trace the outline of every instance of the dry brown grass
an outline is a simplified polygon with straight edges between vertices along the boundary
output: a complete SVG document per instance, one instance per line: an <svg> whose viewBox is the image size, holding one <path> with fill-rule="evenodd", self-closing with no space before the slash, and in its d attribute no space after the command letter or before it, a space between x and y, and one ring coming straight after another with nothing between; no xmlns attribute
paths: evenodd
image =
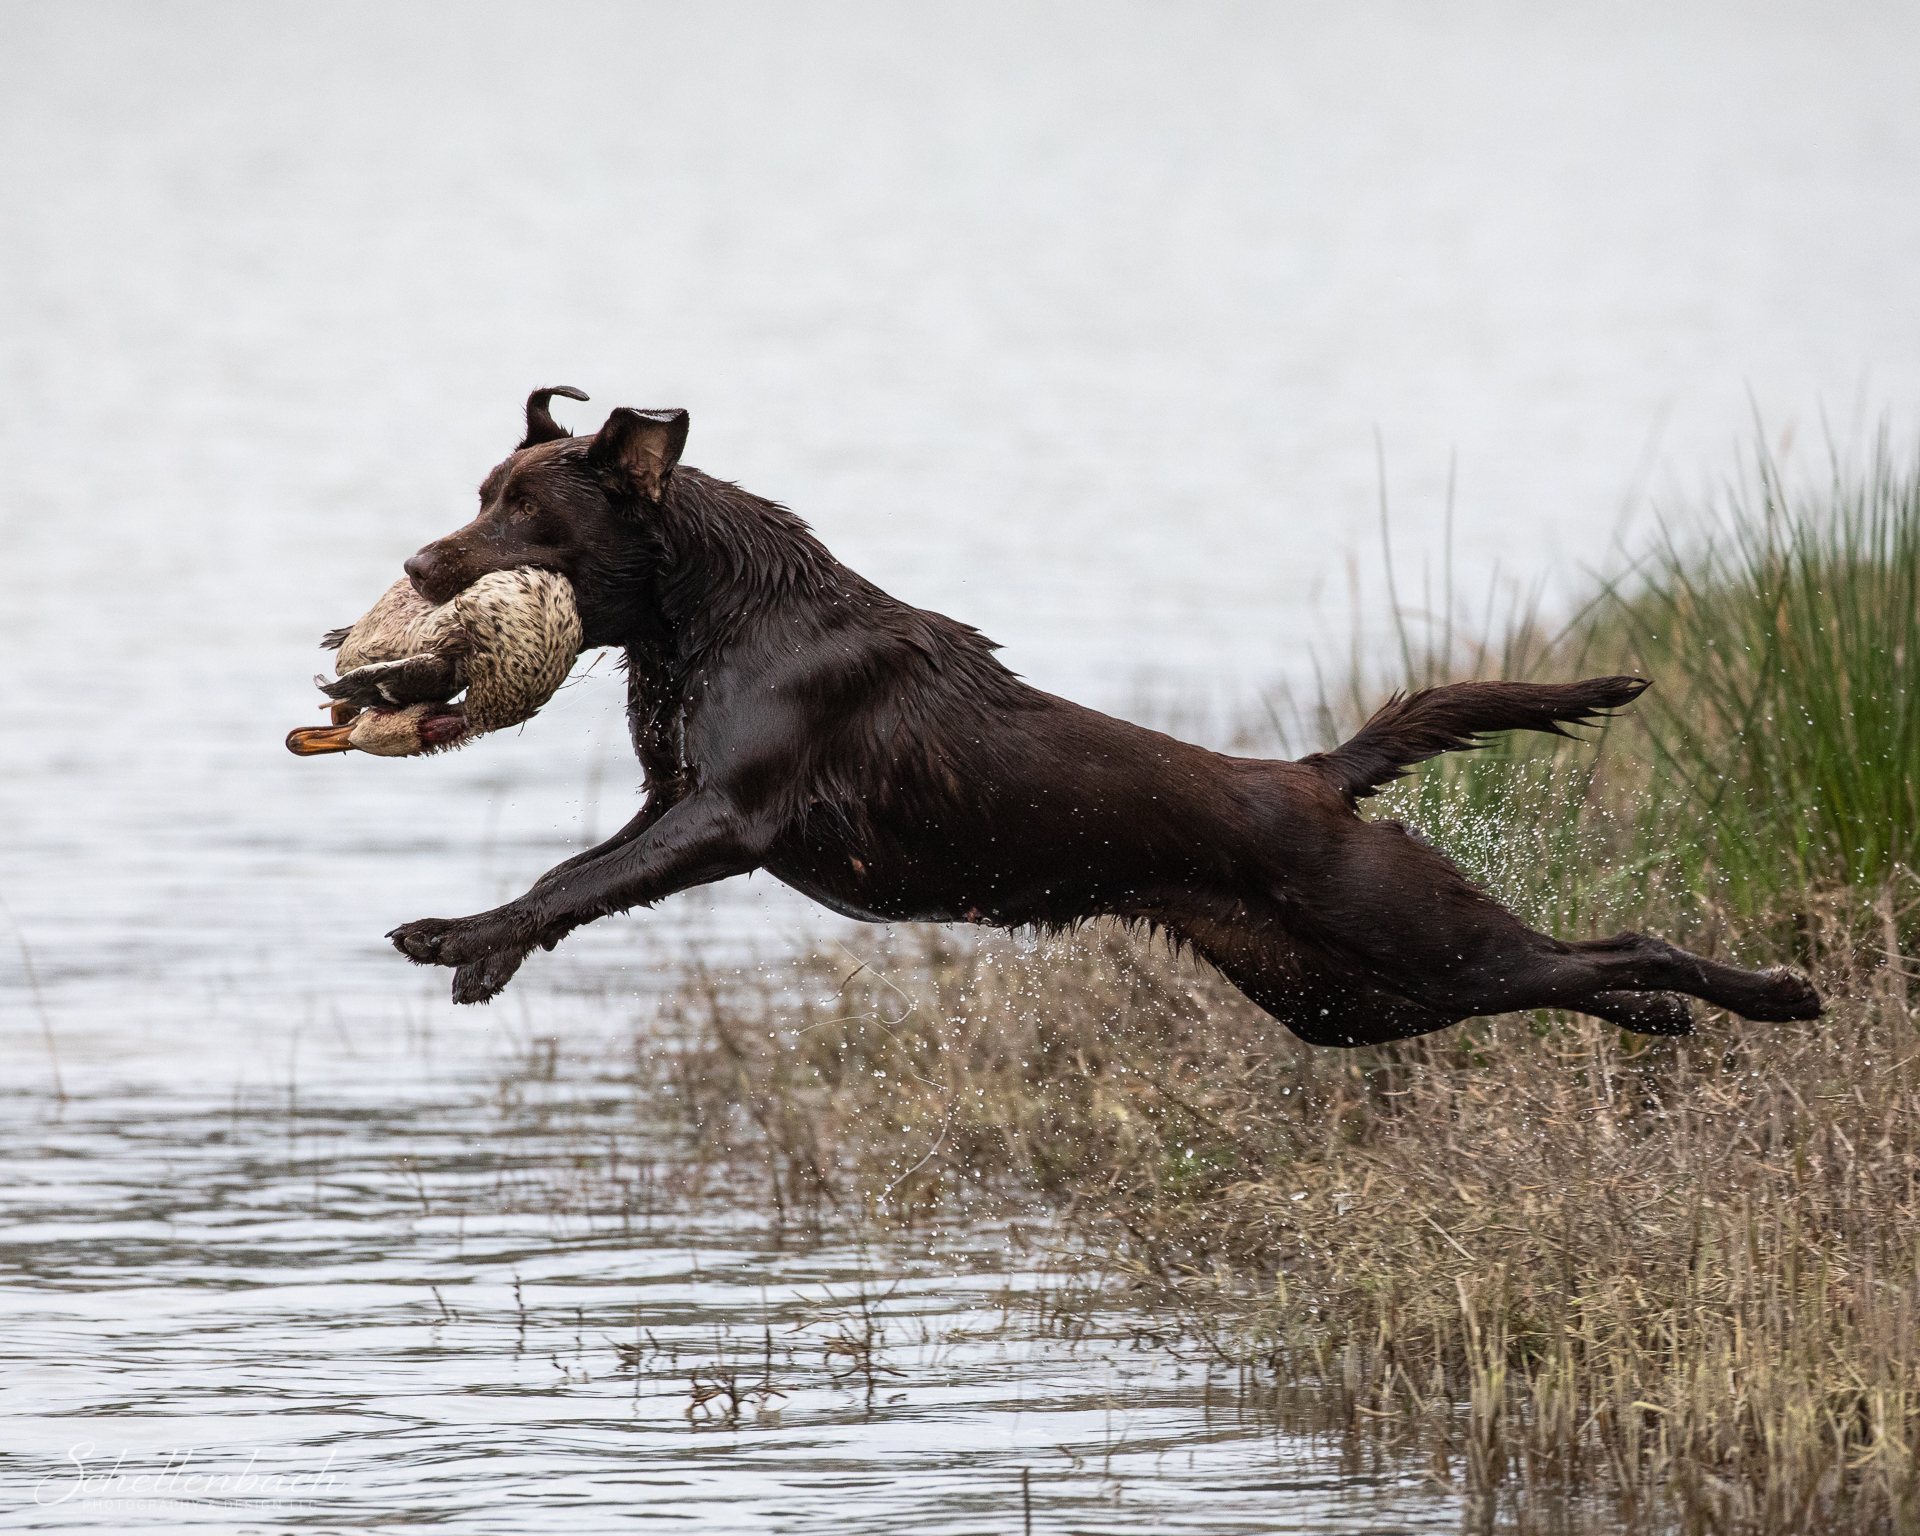
<svg viewBox="0 0 1920 1536"><path fill-rule="evenodd" d="M1711 1015L1695 1040L1652 1043L1580 1018L1511 1017L1392 1047L1340 1054L1301 1046L1204 968L1113 930L1032 945L988 940L962 949L935 931L865 965L824 958L791 990L705 984L680 995L680 1041L655 1081L709 1155L795 1219L834 1210L903 1225L1037 1190L1051 1196L1083 1243L1209 1351L1244 1364L1263 1387L1318 1387L1316 1415L1427 1461L1438 1481L1519 1504L1584 1492L1635 1528L1790 1532L1911 1528L1920 1491L1920 1225L1920 1046L1897 967L1859 968L1851 946L1817 957L1837 1007L1821 1025L1776 1028Z"/></svg>
<svg viewBox="0 0 1920 1536"><path fill-rule="evenodd" d="M910 929L863 955L823 954L776 979L693 977L635 1043L635 1091L650 1122L672 1118L706 1166L790 1221L840 1214L899 1226L1044 1197L1097 1266L1127 1275L1190 1343L1242 1365L1248 1384L1353 1444L1424 1458L1437 1482L1473 1493L1479 1518L1531 1528L1792 1533L1920 1530L1920 1210L1920 1035L1910 993L1920 891L1889 809L1911 801L1910 712L1920 655L1859 615L1912 602L1902 561L1920 544L1920 476L1882 466L1873 496L1834 493L1843 539L1769 495L1741 568L1668 554L1650 598L1618 601L1552 646L1523 625L1475 652L1484 671L1576 675L1660 641L1745 712L1719 720L1678 677L1668 711L1619 726L1604 750L1505 743L1474 759L1452 756L1386 798L1535 924L1574 937L1631 925L1745 964L1790 957L1812 970L1833 1006L1817 1025L1759 1026L1703 1010L1694 1039L1651 1042L1576 1016L1542 1014L1478 1021L1425 1040L1346 1053L1306 1048L1204 966L1110 926L1044 942ZM1770 693L1753 705L1717 636L1739 632ZM1842 670L1874 709L1813 730ZM1807 632L1834 654L1797 670L1776 663ZM1321 710L1324 733L1342 734L1355 707ZM1439 682L1447 669L1423 656L1408 679ZM1765 766L1718 781L1701 764Z"/></svg>

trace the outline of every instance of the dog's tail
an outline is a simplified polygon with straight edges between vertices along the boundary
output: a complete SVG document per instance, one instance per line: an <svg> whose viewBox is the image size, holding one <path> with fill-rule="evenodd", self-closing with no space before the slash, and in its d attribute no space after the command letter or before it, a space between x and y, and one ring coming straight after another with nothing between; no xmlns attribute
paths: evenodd
<svg viewBox="0 0 1920 1536"><path fill-rule="evenodd" d="M1351 739L1329 752L1310 755L1302 761L1319 769L1350 801L1371 796L1381 786L1403 775L1408 766L1450 751L1480 747L1485 733L1524 729L1565 736L1562 723L1587 724L1634 700L1651 684L1645 679L1614 675L1559 686L1504 682L1471 682L1431 688L1389 699Z"/></svg>

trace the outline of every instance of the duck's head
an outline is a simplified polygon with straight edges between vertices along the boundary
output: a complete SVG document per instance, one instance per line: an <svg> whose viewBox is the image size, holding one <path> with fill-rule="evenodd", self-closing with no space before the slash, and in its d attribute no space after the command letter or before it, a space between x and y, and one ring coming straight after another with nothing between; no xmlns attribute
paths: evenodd
<svg viewBox="0 0 1920 1536"><path fill-rule="evenodd" d="M297 728L288 734L286 745L291 752L303 756L355 751L390 757L411 757L457 747L469 735L469 722L462 706L455 704L424 702L397 708L370 708L354 713L344 706L334 706L336 723L326 727Z"/></svg>

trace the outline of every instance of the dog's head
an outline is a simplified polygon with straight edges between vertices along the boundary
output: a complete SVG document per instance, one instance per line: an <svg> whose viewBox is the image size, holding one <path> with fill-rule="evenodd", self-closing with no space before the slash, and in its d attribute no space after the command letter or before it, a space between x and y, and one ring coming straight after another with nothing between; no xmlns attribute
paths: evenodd
<svg viewBox="0 0 1920 1536"><path fill-rule="evenodd" d="M487 476L480 489L480 514L468 525L423 547L403 564L415 588L433 603L445 603L485 574L522 567L550 570L565 576L575 586L588 645L612 643L614 615L597 612L602 572L629 565L635 530L666 496L689 430L687 411L615 409L593 438L571 437L550 415L549 400L556 394L583 401L589 397L575 388L563 386L533 391L526 404L527 433L513 453Z"/></svg>

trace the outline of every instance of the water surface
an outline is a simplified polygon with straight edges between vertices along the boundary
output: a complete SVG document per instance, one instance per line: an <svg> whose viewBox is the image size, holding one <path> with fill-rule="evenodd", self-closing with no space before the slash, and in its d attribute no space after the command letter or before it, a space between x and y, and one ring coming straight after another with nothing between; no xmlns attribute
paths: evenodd
<svg viewBox="0 0 1920 1536"><path fill-rule="evenodd" d="M410 1038L330 1042L323 1092L293 1076L242 1091L77 1092L57 1116L11 1100L14 1123L0 1252L8 1277L0 1397L9 1425L0 1520L10 1528L356 1529L406 1523L481 1530L980 1531L1088 1531L1413 1531L1453 1527L1458 1510L1404 1468L1355 1466L1335 1450L1279 1435L1230 1373L1170 1354L1148 1318L1077 1294L1078 1278L1049 1272L1046 1222L999 1219L877 1243L768 1227L636 1125L621 1089L532 1049L533 1073L502 1081L446 1061L422 1031ZM563 1170L592 1161L586 1191Z"/></svg>

